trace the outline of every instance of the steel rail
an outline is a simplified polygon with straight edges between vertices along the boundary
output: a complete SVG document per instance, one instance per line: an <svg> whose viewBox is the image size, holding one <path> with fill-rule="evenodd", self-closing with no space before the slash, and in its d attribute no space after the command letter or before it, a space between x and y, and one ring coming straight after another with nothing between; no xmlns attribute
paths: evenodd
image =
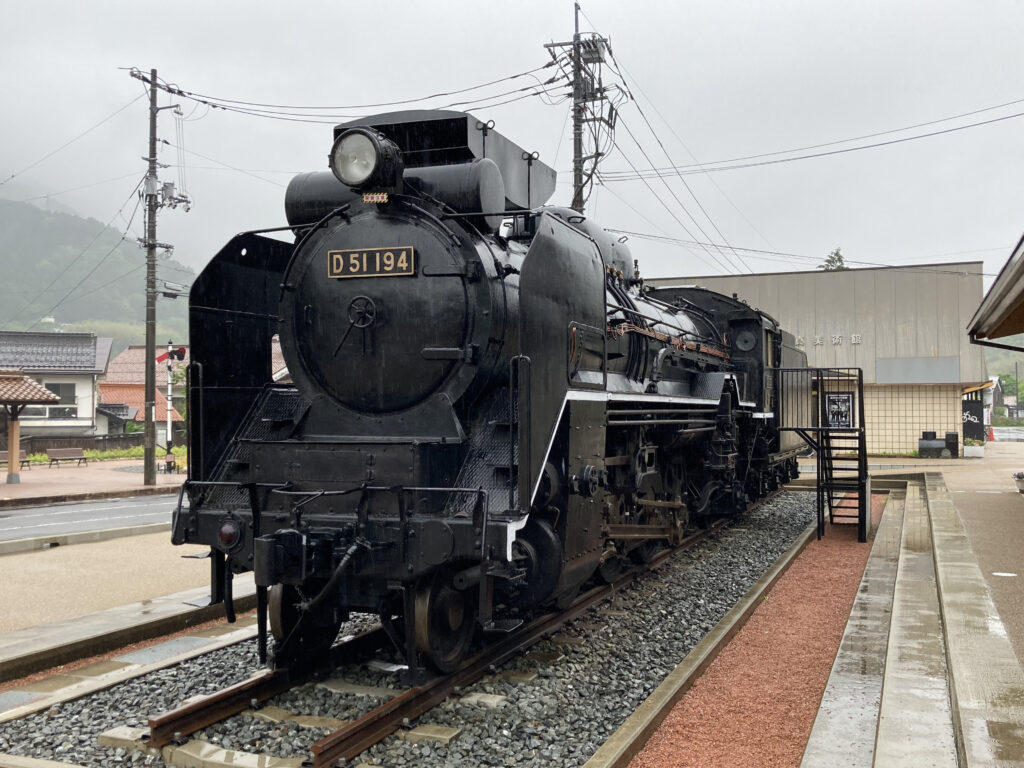
<svg viewBox="0 0 1024 768"><path fill-rule="evenodd" d="M292 678L286 671L265 670L255 676L231 686L212 695L149 719L149 734L144 739L150 747L160 748L173 742L180 742L185 736L237 713L251 706L254 701L261 702L287 690L295 684Z"/></svg>
<svg viewBox="0 0 1024 768"><path fill-rule="evenodd" d="M149 746L159 748L176 741L207 726L218 722L272 697L306 681L305 677L299 678L288 670L264 670L254 676L208 696L153 717L149 719L149 734L145 739ZM366 655L389 643L382 628L378 627L357 635L333 648L330 655L334 658Z"/></svg>
<svg viewBox="0 0 1024 768"><path fill-rule="evenodd" d="M614 594L643 574L681 550L691 546L727 524L724 520L685 538L677 547L659 552L646 566L633 569L610 584L593 588L579 596L566 611L549 613L534 619L502 640L487 647L466 662L457 672L430 680L423 684L410 689L313 744L313 768L327 768L341 761L349 761L397 730L406 722L410 722L440 703L455 690L466 687L490 671Z"/></svg>

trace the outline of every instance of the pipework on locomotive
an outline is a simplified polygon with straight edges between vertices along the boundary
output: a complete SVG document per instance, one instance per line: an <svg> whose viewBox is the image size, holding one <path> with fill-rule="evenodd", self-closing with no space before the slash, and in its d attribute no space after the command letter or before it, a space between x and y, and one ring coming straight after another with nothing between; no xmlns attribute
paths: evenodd
<svg viewBox="0 0 1024 768"><path fill-rule="evenodd" d="M513 629L534 611L565 605L590 579L610 579L715 518L740 514L748 503L796 475L800 439L777 429L778 396L771 370L806 366L806 359L772 318L735 299L692 286L646 288L627 245L575 210L545 205L555 189L555 171L471 115L441 110L385 114L336 128L327 171L302 174L290 183L284 203L292 244L259 230L235 236L211 261L190 290L189 473L173 522L173 542L210 546L212 600L231 603L233 575L254 571L261 657L266 660L270 630L273 665L312 668L323 662L341 624L352 611L376 613L413 677L428 667L452 672L480 638ZM272 337L278 336L292 383L271 380Z"/></svg>

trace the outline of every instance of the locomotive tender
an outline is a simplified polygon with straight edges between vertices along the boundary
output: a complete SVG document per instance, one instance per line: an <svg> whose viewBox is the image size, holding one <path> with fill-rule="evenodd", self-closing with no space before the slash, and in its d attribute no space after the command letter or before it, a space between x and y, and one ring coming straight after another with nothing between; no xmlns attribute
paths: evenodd
<svg viewBox="0 0 1024 768"><path fill-rule="evenodd" d="M536 608L566 603L591 578L612 579L629 559L640 563L713 518L738 514L747 503L796 475L800 439L775 427L778 399L772 369L805 366L807 360L772 318L738 300L695 287L646 289L626 245L574 210L543 206L554 190L554 171L471 115L446 110L389 113L336 128L327 171L300 175L290 183L284 203L294 245L254 232L236 236L213 259L191 288L189 398L190 475L173 519L173 542L210 546L213 601L230 601L233 574L255 571L262 657L270 621L276 666L320 664L350 610L376 613L413 674L429 665L443 672L455 669L479 633L508 631ZM293 384L271 381L271 343L277 334Z"/></svg>

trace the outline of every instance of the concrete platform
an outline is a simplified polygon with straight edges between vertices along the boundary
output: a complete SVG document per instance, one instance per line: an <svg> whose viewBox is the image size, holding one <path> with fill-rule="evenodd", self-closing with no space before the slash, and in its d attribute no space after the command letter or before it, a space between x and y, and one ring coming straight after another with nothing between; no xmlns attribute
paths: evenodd
<svg viewBox="0 0 1024 768"><path fill-rule="evenodd" d="M1024 766L1024 674L980 563L997 561L1006 571L992 572L989 578L1012 578L995 574L1024 573L1023 531L1024 499L1004 487L1011 484L1009 467L1003 482L998 471L992 477L961 475L970 465L944 472L960 493L950 494L942 474L924 472L886 477L893 487L902 482L907 490L891 494L845 634L801 764L821 768L832 766ZM996 555L981 536L983 556L974 554L969 527L983 533L992 527L996 507L1018 518L995 534L1011 542ZM1017 449L999 457L1014 462L1024 459L1024 451ZM897 530L900 538L898 564L893 568Z"/></svg>
<svg viewBox="0 0 1024 768"><path fill-rule="evenodd" d="M180 630L221 617L225 614L223 606L196 607L209 597L209 588L199 588L145 600L90 614L51 622L0 635L0 682L13 679L130 644ZM235 580L235 603L237 612L251 610L255 605L255 585L250 574ZM169 650L144 649L125 661L129 663L150 663L166 652L179 652L187 648L175 646Z"/></svg>
<svg viewBox="0 0 1024 768"><path fill-rule="evenodd" d="M32 469L20 471L20 483L10 484L0 481L0 508L27 506L73 501L129 496L173 493L177 492L185 478L184 474L169 474L157 472L155 486L145 486L141 458L124 460L94 461L82 466L67 464L60 466L34 465Z"/></svg>
<svg viewBox="0 0 1024 768"><path fill-rule="evenodd" d="M941 474L950 497L958 513L986 584L1018 658L1024 659L1024 557L1024 498L1017 491L1011 473L1024 470L1024 442L988 442L985 447L985 458L945 460L882 458L868 459L873 491L886 489L894 477L902 487L901 476L920 472ZM808 464L801 460L802 477L813 477L813 461Z"/></svg>

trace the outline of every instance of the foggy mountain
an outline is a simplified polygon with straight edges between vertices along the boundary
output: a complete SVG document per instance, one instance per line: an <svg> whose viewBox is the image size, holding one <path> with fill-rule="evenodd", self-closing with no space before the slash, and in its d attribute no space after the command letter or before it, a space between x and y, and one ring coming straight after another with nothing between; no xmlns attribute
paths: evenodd
<svg viewBox="0 0 1024 768"><path fill-rule="evenodd" d="M130 226L120 219L107 228L102 222L22 202L0 200L0 273L5 277L0 286L0 330L85 331L115 338L114 353L131 343L143 343L145 334L145 254L135 239L142 229L141 211ZM187 341L187 297L170 300L158 295L157 312L157 343ZM162 289L161 279L180 285L191 285L195 272L158 252L158 291Z"/></svg>

